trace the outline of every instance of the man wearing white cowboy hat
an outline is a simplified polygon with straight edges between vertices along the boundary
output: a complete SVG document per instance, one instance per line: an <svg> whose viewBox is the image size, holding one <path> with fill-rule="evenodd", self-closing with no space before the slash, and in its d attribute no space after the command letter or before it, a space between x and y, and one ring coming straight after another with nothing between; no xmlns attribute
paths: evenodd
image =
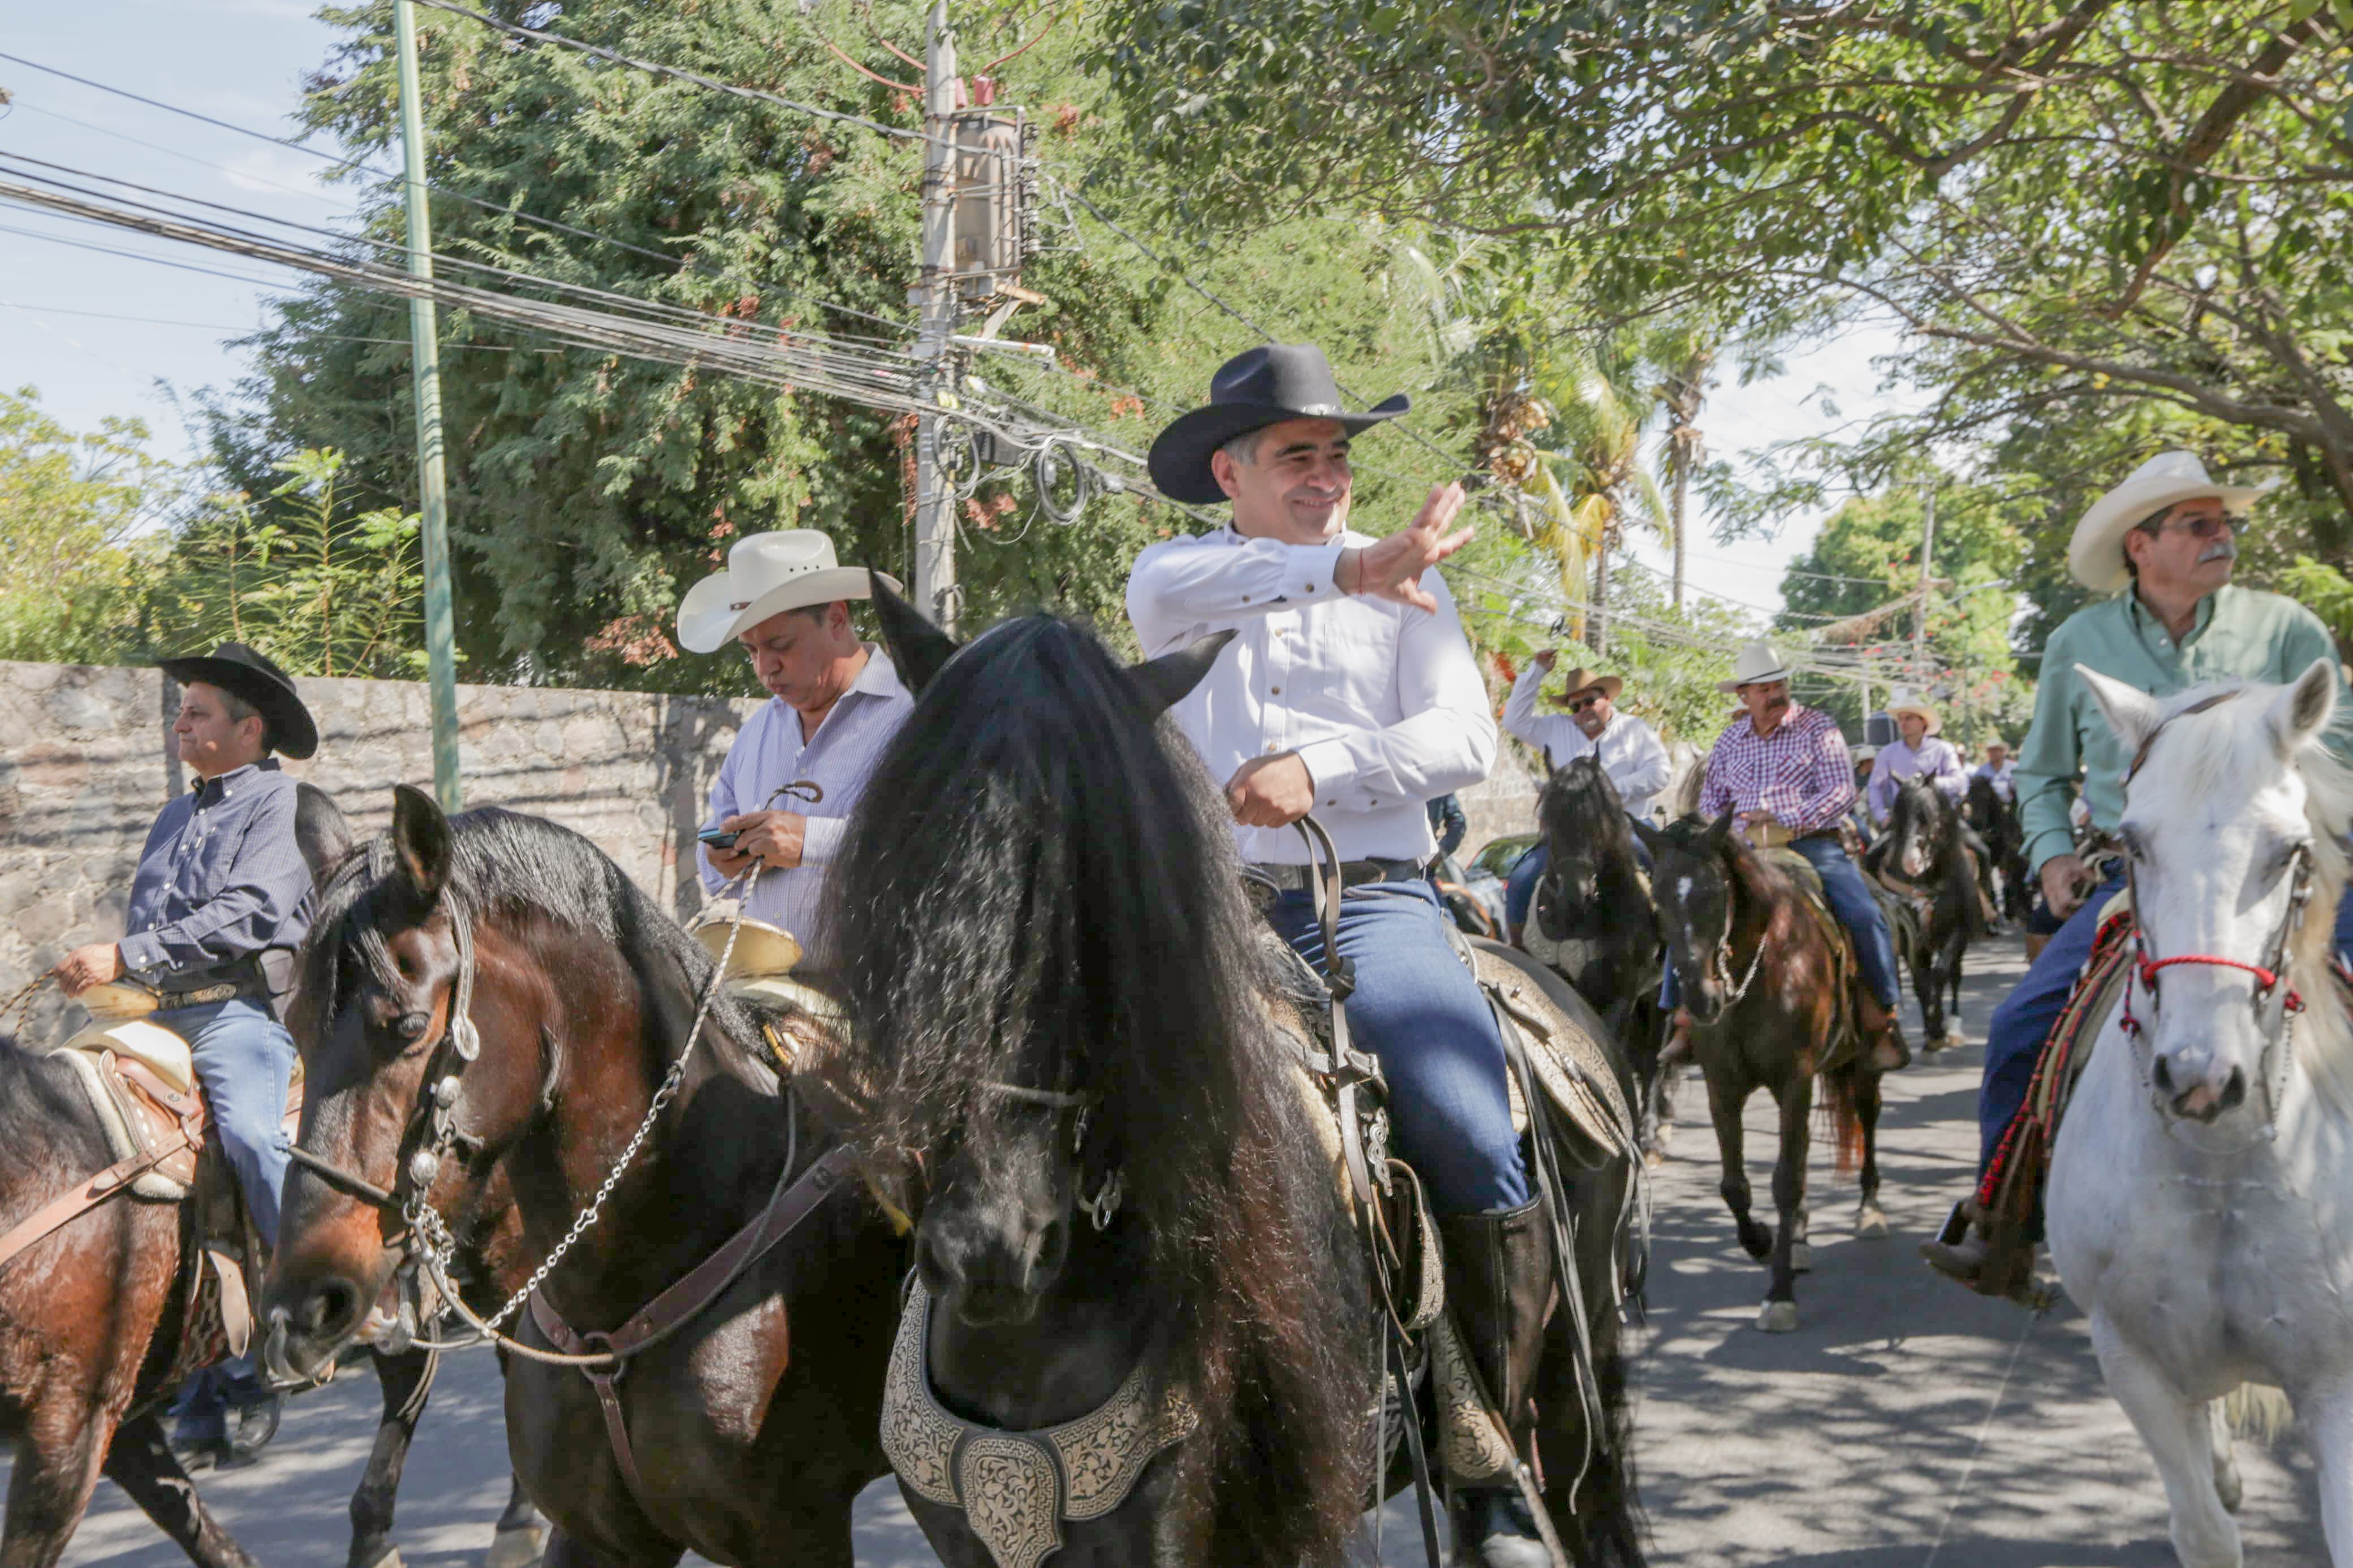
<svg viewBox="0 0 2353 1568"><path fill-rule="evenodd" d="M747 535L730 550L727 567L693 585L678 613L678 641L691 652L710 653L733 641L742 647L772 700L745 721L713 782L699 853L704 887L713 895L754 865L759 868L744 899L743 915L784 928L800 941L808 967L822 973L834 961L818 917L826 872L840 847L849 817L881 752L912 710L913 701L885 651L858 638L847 601L871 596L867 570L838 566L830 539L816 530L793 530ZM779 791L802 780L817 784L820 797L789 796L790 807L778 805Z"/></svg>
<svg viewBox="0 0 2353 1568"><path fill-rule="evenodd" d="M1971 776L1986 778L1998 797L2006 802L2013 799L2015 792L2014 772L2015 764L2010 755L2010 750L2005 741L1997 738L1987 742L1985 748L1985 760L1972 771Z"/></svg>
<svg viewBox="0 0 2353 1568"><path fill-rule="evenodd" d="M1826 900L1852 940L1862 982L1859 1020L1873 1065L1884 1071L1902 1067L1910 1058L1895 1015L1899 1003L1897 965L1883 911L1841 842L1837 827L1857 799L1852 760L1837 723L1827 713L1795 703L1788 695L1789 662L1768 642L1758 639L1741 649L1732 677L1718 688L1739 697L1744 712L1726 728L1709 752L1698 809L1704 817L1733 812L1736 827L1754 845L1788 847L1804 857L1820 875ZM1674 1008L1680 986L1671 967L1662 1005ZM1678 1039L1688 1030L1688 1017L1676 1008L1675 1027Z"/></svg>
<svg viewBox="0 0 2353 1568"><path fill-rule="evenodd" d="M1581 668L1568 671L1556 705L1567 711L1548 716L1536 712L1537 698L1557 658L1556 648L1535 653L1516 679L1504 710L1503 727L1524 742L1543 751L1556 770L1588 753L1596 756L1630 816L1648 823L1651 807L1672 781L1672 763L1662 742L1649 723L1615 709L1615 700L1624 689L1621 678ZM1510 871L1506 892L1507 920L1515 938L1527 919L1536 888L1549 864L1548 847L1541 841L1522 856ZM1646 868L1651 862L1648 847L1637 837L1635 853Z"/></svg>
<svg viewBox="0 0 2353 1568"><path fill-rule="evenodd" d="M1302 837L1291 826L1313 810L1346 863L1337 941L1357 980L1345 1005L1352 1033L1381 1061L1399 1150L1415 1164L1440 1216L1450 1303L1459 1313L1484 1384L1520 1436L1555 1275L1552 1222L1524 1166L1509 1106L1503 1038L1477 982L1454 956L1439 899L1422 874L1436 847L1423 802L1485 778L1498 743L1490 703L1437 565L1472 537L1452 525L1463 500L1459 485L1439 487L1409 525L1378 540L1349 529L1351 437L1408 408L1399 395L1364 414L1349 414L1324 354L1312 345L1272 344L1240 354L1216 373L1208 404L1176 419L1152 444L1149 471L1163 494L1198 506L1232 502L1229 527L1148 546L1134 564L1126 606L1147 657L1224 629L1237 634L1207 676L1169 711L1224 789L1247 869L1272 892L1268 920L1311 964L1326 965ZM1495 1567L1550 1561L1514 1491L1466 1489L1456 1539L1462 1560Z"/></svg>
<svg viewBox="0 0 2353 1568"><path fill-rule="evenodd" d="M2070 571L2085 588L2111 596L2078 611L2051 635L2043 653L2035 714L2013 773L2028 862L2039 877L2050 911L2064 921L1989 1020L1979 1111L1982 1170L2024 1101L2042 1047L2094 943L2099 912L2124 883L2121 863L2103 885L2073 851L2070 808L2085 808L2093 827L2112 832L2120 819L2127 756L2077 673L2078 664L2162 698L2214 679L2291 682L2318 658L2337 661L2333 638L2313 613L2280 595L2231 585L2238 526L2260 490L2216 483L2194 453L2161 452L2094 502L2074 530L2069 552ZM1974 1195L1960 1207L1970 1226L1960 1241L1923 1243L1923 1254L1939 1270L1974 1286L1989 1251ZM2353 899L2338 910L2337 947L2353 952ZM2338 752L2353 751L2340 724Z"/></svg>
<svg viewBox="0 0 2353 1568"><path fill-rule="evenodd" d="M1958 751L1939 737L1941 720L1935 708L1916 701L1893 704L1889 710L1897 721L1901 738L1879 752L1868 793L1871 816L1874 823L1884 823L1893 806L1897 784L1907 777L1926 776L1947 795L1957 802L1967 795L1967 774Z"/></svg>

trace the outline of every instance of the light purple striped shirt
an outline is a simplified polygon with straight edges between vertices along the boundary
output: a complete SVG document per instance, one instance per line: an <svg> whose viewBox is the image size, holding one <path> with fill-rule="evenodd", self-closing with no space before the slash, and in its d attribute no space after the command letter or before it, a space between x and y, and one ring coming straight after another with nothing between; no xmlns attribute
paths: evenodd
<svg viewBox="0 0 2353 1568"><path fill-rule="evenodd" d="M801 942L807 967L828 968L833 961L819 917L827 872L843 847L848 823L881 755L912 710L913 702L886 653L867 643L869 661L810 739L803 740L800 713L776 697L756 710L740 731L712 787L705 830L731 816L773 807L807 816L802 865L789 869L761 869L751 886L743 913L788 930ZM802 778L820 784L824 798L814 805L793 797L770 802L774 790ZM707 848L697 847L705 892L716 896L729 881L712 868Z"/></svg>
<svg viewBox="0 0 2353 1568"><path fill-rule="evenodd" d="M1967 775L1958 752L1948 742L1936 737L1925 737L1917 750L1900 740L1882 749L1876 758L1869 789L1869 803L1873 821L1884 821L1892 811L1896 784L1906 778L1923 774L1951 799L1959 800L1967 795Z"/></svg>

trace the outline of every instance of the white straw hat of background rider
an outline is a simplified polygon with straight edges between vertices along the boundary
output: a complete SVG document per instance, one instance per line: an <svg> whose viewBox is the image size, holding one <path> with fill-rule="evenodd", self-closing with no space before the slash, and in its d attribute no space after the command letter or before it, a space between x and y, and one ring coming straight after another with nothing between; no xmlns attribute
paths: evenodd
<svg viewBox="0 0 2353 1568"><path fill-rule="evenodd" d="M2124 535L2161 510L2184 501L2210 498L2220 500L2232 516L2242 516L2263 492L2261 488L2222 485L2212 480L2197 454L2178 449L2158 453L2096 500L2074 527L2067 557L2071 573L2081 584L2103 595L2121 592L2128 581Z"/></svg>
<svg viewBox="0 0 2353 1568"><path fill-rule="evenodd" d="M1623 689L1624 682L1620 677L1606 675L1581 667L1567 671L1566 681L1559 695L1551 700L1556 704L1564 706L1585 692L1599 689L1605 699L1614 703Z"/></svg>
<svg viewBox="0 0 2353 1568"><path fill-rule="evenodd" d="M1740 686L1788 679L1792 672L1788 661L1769 641L1759 639L1745 645L1736 659L1732 679L1718 683L1719 692L1736 693Z"/></svg>
<svg viewBox="0 0 2353 1568"><path fill-rule="evenodd" d="M1886 710L1892 717L1898 718L1906 713L1917 714L1925 721L1925 736L1935 736L1941 731L1941 719L1936 710L1925 703L1906 701L1890 705Z"/></svg>
<svg viewBox="0 0 2353 1568"><path fill-rule="evenodd" d="M871 598L871 584L866 568L839 566L830 537L814 529L760 532L744 537L730 549L727 568L697 583L682 598L676 621L680 645L695 653L714 652L759 622L782 613L841 600ZM895 579L876 573L896 593L902 586Z"/></svg>

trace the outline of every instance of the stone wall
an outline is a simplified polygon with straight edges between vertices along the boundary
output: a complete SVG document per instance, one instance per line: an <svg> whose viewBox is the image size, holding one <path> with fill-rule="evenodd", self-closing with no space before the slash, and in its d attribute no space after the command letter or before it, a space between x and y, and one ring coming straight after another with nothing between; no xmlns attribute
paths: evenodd
<svg viewBox="0 0 2353 1568"><path fill-rule="evenodd" d="M79 944L120 936L128 890L147 829L167 798L186 785L168 734L179 694L153 669L0 662L0 1001ZM460 686L459 695L467 805L498 805L550 817L587 836L664 905L684 919L703 901L694 870L693 838L711 780L753 701L554 689ZM318 756L284 764L288 773L329 791L364 835L388 825L393 784L431 784L429 697L422 683L307 679L299 684L322 731ZM66 1021L53 989L44 989L35 1018L37 1038Z"/></svg>

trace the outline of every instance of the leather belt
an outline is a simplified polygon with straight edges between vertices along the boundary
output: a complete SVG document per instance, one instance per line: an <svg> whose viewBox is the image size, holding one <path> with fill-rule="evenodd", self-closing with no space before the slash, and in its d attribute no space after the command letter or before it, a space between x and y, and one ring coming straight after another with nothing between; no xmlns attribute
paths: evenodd
<svg viewBox="0 0 2353 1568"><path fill-rule="evenodd" d="M167 1011L247 997L268 997L269 991L266 982L256 976L179 992L162 992L157 994L157 1011Z"/></svg>
<svg viewBox="0 0 2353 1568"><path fill-rule="evenodd" d="M1344 888L1388 882L1404 883L1422 879L1427 870L1422 864L1414 861L1371 858L1342 862L1340 870ZM1245 877L1282 891L1306 891L1314 885L1315 868L1306 865L1251 863L1244 867Z"/></svg>

